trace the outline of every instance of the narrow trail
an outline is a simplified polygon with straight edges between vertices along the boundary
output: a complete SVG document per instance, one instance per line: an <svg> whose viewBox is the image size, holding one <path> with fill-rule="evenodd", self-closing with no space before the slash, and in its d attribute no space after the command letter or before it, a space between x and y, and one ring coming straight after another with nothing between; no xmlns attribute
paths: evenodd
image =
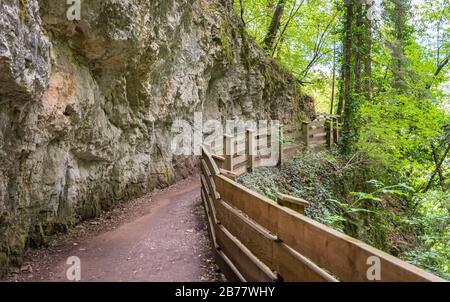
<svg viewBox="0 0 450 302"><path fill-rule="evenodd" d="M81 281L214 281L214 271L209 243L206 235L204 219L200 199L200 184L197 176L183 181L170 188L145 197L152 200L135 210L137 215L114 229L83 239L76 243L70 241L53 248L47 256L47 261L32 258L40 257L39 253L29 257L29 269L21 270L12 276L11 280L23 279L30 281L67 281L66 272L69 266L66 262L68 257L73 256L79 257L81 261Z"/></svg>

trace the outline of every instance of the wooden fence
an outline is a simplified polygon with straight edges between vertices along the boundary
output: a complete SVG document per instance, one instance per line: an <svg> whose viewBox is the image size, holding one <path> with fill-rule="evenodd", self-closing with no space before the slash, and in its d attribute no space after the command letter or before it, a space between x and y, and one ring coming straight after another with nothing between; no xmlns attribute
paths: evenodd
<svg viewBox="0 0 450 302"><path fill-rule="evenodd" d="M228 134L205 143L206 146L216 163L218 167L239 175L252 170L258 167L272 166L279 165L286 158L290 158L299 150L307 148L313 150L333 147L338 142L338 116L321 114L317 119L311 122L296 123L279 127L273 125L259 129L248 129L235 135Z"/></svg>
<svg viewBox="0 0 450 302"><path fill-rule="evenodd" d="M201 194L208 220L208 230L218 264L230 281L326 281L330 282L343 281L371 281L370 267L375 264L375 269L379 269L381 281L445 281L414 266L321 224L303 215L304 207L308 205L307 201L280 194L276 202L241 185L235 181L235 177L244 170L238 166L255 168L260 160L258 153L251 157L247 154L245 159L236 160L239 156L212 156L209 151L214 147L202 148L201 167ZM234 168L235 173L223 168ZM216 161L221 164L222 169L217 166ZM234 146L227 137L229 142L228 146Z"/></svg>

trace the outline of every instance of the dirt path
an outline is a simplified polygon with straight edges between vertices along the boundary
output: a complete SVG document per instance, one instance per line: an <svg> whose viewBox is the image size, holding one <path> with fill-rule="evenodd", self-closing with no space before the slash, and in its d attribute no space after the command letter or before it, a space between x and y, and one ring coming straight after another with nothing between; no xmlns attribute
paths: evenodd
<svg viewBox="0 0 450 302"><path fill-rule="evenodd" d="M66 272L69 266L66 262L68 257L77 256L81 261L81 281L216 281L222 277L215 272L216 268L211 259L210 245L206 236L206 229L200 199L200 185L197 176L179 183L173 187L147 196L141 199L141 203L137 207L130 206L132 213L127 212L127 206L121 211L130 216L117 226L112 225L111 229L92 236L85 234L78 239L70 236L46 249L30 251L27 257L27 262L21 270L16 272L9 277L10 281L67 281ZM89 226L101 224L101 217L99 221L86 222Z"/></svg>

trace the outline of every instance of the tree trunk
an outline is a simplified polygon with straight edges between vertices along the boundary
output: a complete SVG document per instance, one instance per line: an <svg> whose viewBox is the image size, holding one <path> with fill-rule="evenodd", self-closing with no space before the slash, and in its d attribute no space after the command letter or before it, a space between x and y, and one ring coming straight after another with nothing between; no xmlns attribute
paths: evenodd
<svg viewBox="0 0 450 302"><path fill-rule="evenodd" d="M373 93L372 90L372 33L372 24L371 20L367 17L365 23L365 42L364 67L364 94L366 101L371 102ZM366 12L370 6L366 3Z"/></svg>
<svg viewBox="0 0 450 302"><path fill-rule="evenodd" d="M344 65L342 62L341 66L339 82L339 93L338 104L336 114L342 117L344 105Z"/></svg>
<svg viewBox="0 0 450 302"><path fill-rule="evenodd" d="M344 43L344 58L343 63L344 67L343 78L343 87L344 109L344 114L343 118L344 122L343 129L343 144L342 148L345 153L349 153L351 149L352 136L353 118L353 101L352 92L351 65L353 41L353 33L352 29L353 17L353 11L354 1L350 0L345 1L346 15L346 20L345 27L346 31Z"/></svg>
<svg viewBox="0 0 450 302"><path fill-rule="evenodd" d="M336 73L336 42L334 42L333 49L333 65L332 84L331 100L330 109L330 114L333 114L334 110L335 91Z"/></svg>
<svg viewBox="0 0 450 302"><path fill-rule="evenodd" d="M433 143L431 146L432 146L433 159L436 167L436 170L439 176L440 184L443 192L444 190L445 192L445 180L442 172L441 167L439 164L439 156L436 148Z"/></svg>
<svg viewBox="0 0 450 302"><path fill-rule="evenodd" d="M355 95L359 98L361 91L361 81L362 59L363 39L363 35L362 6L362 0L356 0L356 36L357 42L354 46L355 50L355 64L354 68L355 80Z"/></svg>
<svg viewBox="0 0 450 302"><path fill-rule="evenodd" d="M436 164L436 168L435 170L431 176L429 181L426 187L423 191L423 193L426 193L431 187L433 183L434 179L436 175L440 169L448 154L450 150L450 144L448 144L446 149L441 160Z"/></svg>
<svg viewBox="0 0 450 302"><path fill-rule="evenodd" d="M393 72L393 87L398 90L402 90L406 87L406 83L405 78L407 73L405 63L406 59L404 53L404 29L406 21L407 5L406 0L392 0L394 7L390 12L394 27L394 34L395 38L391 46L391 52L393 64L392 68Z"/></svg>
<svg viewBox="0 0 450 302"><path fill-rule="evenodd" d="M280 27L281 18L282 18L284 12L284 8L286 0L279 0L279 1L276 7L266 36L264 40L264 43L267 49L270 50L273 48L273 45Z"/></svg>
<svg viewBox="0 0 450 302"><path fill-rule="evenodd" d="M245 14L245 9L243 1L244 0L240 0L240 14L241 20L245 28L246 24L244 16Z"/></svg>

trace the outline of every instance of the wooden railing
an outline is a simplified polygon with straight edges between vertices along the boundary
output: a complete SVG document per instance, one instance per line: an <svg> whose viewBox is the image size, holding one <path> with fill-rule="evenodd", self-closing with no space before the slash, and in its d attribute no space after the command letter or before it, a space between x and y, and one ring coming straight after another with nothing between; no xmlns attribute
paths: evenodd
<svg viewBox="0 0 450 302"><path fill-rule="evenodd" d="M339 134L338 125L338 116L321 114L313 122L294 123L282 126L274 130L270 127L264 127L258 130L252 129L248 129L235 135L231 135L227 134L210 142L206 142L206 146L219 168L233 172L239 175L252 170L258 167L279 165L286 158L292 157L297 151L305 148L315 150L333 147L337 142ZM275 132L276 137L273 136Z"/></svg>
<svg viewBox="0 0 450 302"><path fill-rule="evenodd" d="M229 280L254 281L372 281L370 270L372 265L379 266L374 268L379 270L379 281L445 281L414 266L321 224L301 214L309 202L279 194L278 203L241 185L234 180L237 174L217 167L216 161L229 167L235 167L240 164L233 163L234 158L214 158L205 146L202 150L201 167L201 196L207 213L209 234L218 264ZM246 159L247 166L258 161L254 159Z"/></svg>

